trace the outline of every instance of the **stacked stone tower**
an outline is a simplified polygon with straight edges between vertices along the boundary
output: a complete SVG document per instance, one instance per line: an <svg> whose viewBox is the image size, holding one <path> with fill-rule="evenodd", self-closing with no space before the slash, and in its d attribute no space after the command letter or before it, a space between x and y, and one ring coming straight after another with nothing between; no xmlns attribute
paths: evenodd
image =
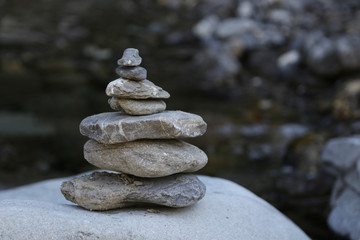
<svg viewBox="0 0 360 240"><path fill-rule="evenodd" d="M180 111L166 111L166 103L162 100L170 97L169 93L147 80L147 70L139 66L142 60L137 49L127 48L118 63L119 67L115 71L121 77L109 83L106 89L106 94L110 97L109 102L110 107L118 112L102 113L85 118L80 125L80 133L90 138L84 146L84 156L87 161L97 167L115 172L95 172L63 182L61 190L66 199L90 210L109 210L133 205L156 204L172 207L184 207L194 204L204 196L206 187L196 176L189 173L199 170L207 164L207 156L202 150L180 139L200 136L205 133L207 125L200 116Z"/></svg>

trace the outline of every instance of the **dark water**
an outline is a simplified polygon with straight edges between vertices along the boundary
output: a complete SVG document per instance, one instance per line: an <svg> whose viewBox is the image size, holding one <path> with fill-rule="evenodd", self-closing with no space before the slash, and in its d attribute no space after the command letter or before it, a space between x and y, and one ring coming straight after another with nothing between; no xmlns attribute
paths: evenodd
<svg viewBox="0 0 360 240"><path fill-rule="evenodd" d="M1 0L0 4L1 16L0 128L0 188L7 188L48 178L64 176L93 169L82 157L82 147L86 139L78 131L79 122L86 116L110 110L104 90L108 82L116 78L114 72L116 61L127 46L139 48L149 79L169 92L172 96L167 102L167 109L187 111L201 115L208 124L208 132L200 138L186 140L202 148L209 155L209 164L199 173L230 179L244 186L273 204L298 224L314 239L341 239L328 229L326 224L329 196L334 179L321 164L321 150L328 138L353 131L346 123L338 122L332 116L332 102L336 85L319 80L319 84L305 94L299 93L299 89L287 82L262 80L239 81L235 86L204 92L202 73L191 64L196 51L201 47L199 41L190 32L192 24L198 20L197 8L174 10L159 1L72 1L11 1Z"/></svg>

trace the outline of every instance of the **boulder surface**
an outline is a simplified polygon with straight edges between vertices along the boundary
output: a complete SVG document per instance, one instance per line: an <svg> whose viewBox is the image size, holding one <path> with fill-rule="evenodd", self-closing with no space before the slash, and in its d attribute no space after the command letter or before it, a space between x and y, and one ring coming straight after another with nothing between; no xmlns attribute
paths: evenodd
<svg viewBox="0 0 360 240"><path fill-rule="evenodd" d="M218 239L277 240L281 239L304 240L309 238L302 230L272 206L249 191L234 183L223 179L199 176L200 180L205 183L207 190L205 197L196 204L190 207L177 209L164 207L138 208L126 208L118 210L101 212L93 211L88 211L65 200L59 190L62 181L67 179L58 179L46 181L10 190L0 191L0 239L28 239L32 240L49 239L55 240L70 239L101 239L108 240L129 239L136 240L145 239L149 240L166 239L192 239L197 240Z"/></svg>

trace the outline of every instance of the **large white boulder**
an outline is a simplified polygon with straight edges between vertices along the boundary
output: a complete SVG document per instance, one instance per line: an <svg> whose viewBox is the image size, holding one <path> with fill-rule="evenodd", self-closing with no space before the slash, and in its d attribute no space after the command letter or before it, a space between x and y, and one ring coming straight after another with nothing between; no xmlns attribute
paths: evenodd
<svg viewBox="0 0 360 240"><path fill-rule="evenodd" d="M62 181L67 179L55 179L9 190L0 191L0 239L4 240L11 239L50 239L54 240L73 239L130 239L134 240L139 239L207 239L235 239L256 240L271 239L298 240L309 239L304 232L286 217L269 204L241 186L227 180L203 176L199 176L200 180L205 183L208 192L203 199L191 207L177 209L162 207L134 208L128 208L112 211L99 212L86 210L65 200L59 189Z"/></svg>

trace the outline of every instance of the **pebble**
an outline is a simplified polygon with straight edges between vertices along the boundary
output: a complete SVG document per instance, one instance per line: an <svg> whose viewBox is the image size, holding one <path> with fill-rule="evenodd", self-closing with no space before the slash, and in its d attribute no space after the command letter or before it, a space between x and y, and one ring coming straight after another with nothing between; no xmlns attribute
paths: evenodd
<svg viewBox="0 0 360 240"><path fill-rule="evenodd" d="M107 96L113 96L121 98L138 99L158 98L163 99L169 98L170 94L150 81L148 80L137 81L133 81L123 78L119 78L113 81L112 81L107 85L106 92Z"/></svg>
<svg viewBox="0 0 360 240"><path fill-rule="evenodd" d="M147 77L147 71L145 68L138 66L134 67L120 66L116 68L116 72L120 77L125 78L131 80L138 81L145 80Z"/></svg>
<svg viewBox="0 0 360 240"><path fill-rule="evenodd" d="M133 48L126 48L124 52L122 58L117 61L118 65L123 66L137 66L141 64L142 60L143 59L139 56L139 52L137 49Z"/></svg>
<svg viewBox="0 0 360 240"><path fill-rule="evenodd" d="M109 100L109 104L112 109L123 112L130 115L147 115L162 112L166 109L166 104L163 100L157 99L136 100L128 99L124 99L113 97Z"/></svg>
<svg viewBox="0 0 360 240"><path fill-rule="evenodd" d="M139 139L167 139L191 137L195 137L203 135L206 131L207 125L201 117L195 114L183 112L184 111L165 111L163 112L149 115L139 116L131 116L117 112L102 113L85 118L80 124L80 132L81 134L104 144L113 144L132 141Z"/></svg>
<svg viewBox="0 0 360 240"><path fill-rule="evenodd" d="M143 206L147 204L154 204L177 208L189 206L194 204L204 197L206 190L205 186L195 175L189 174L178 174L160 178L140 178L123 174L119 174L104 172L95 172L91 174L73 178L69 181L64 181L61 186L61 191L67 200L75 203L88 210L108 210L132 206ZM137 185L133 183L136 181L142 182L142 185Z"/></svg>
<svg viewBox="0 0 360 240"><path fill-rule="evenodd" d="M93 140L88 140L84 146L84 157L89 163L100 168L129 174L141 177L161 177L182 172L193 172L197 171L205 166L208 160L206 154L201 150L195 146L180 140L173 139L175 140L140 140L123 143L107 145L99 143Z"/></svg>

